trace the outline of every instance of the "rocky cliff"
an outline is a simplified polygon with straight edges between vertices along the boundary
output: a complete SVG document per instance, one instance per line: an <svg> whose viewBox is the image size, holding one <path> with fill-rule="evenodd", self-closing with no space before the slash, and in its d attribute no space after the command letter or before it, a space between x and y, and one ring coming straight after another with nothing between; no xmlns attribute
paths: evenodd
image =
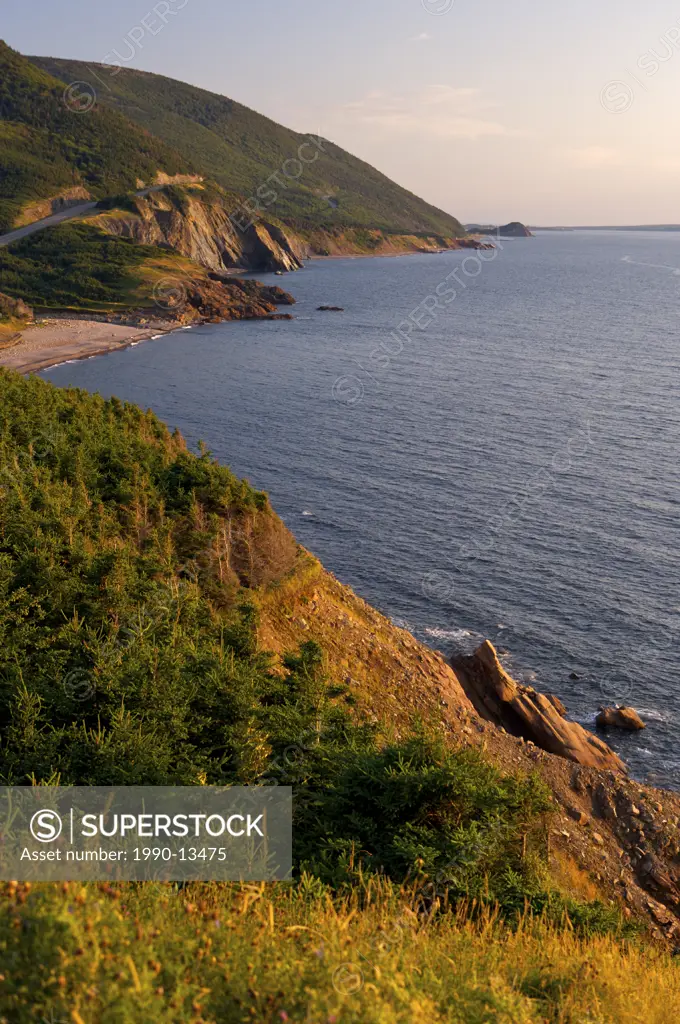
<svg viewBox="0 0 680 1024"><path fill-rule="evenodd" d="M231 281L213 280L206 280L187 283L179 303L178 320L184 323L200 320L214 323L223 321L249 319L293 319L290 314L277 312L278 305L290 305L294 303L293 297L279 289L269 288L256 281L249 280L245 281L236 279ZM169 314L174 310L171 303L168 307Z"/></svg>
<svg viewBox="0 0 680 1024"><path fill-rule="evenodd" d="M304 640L317 639L326 653L326 666L332 683L349 688L355 706L391 728L396 736L408 733L416 719L439 723L442 734L455 747L477 747L507 773L538 773L551 789L554 806L547 837L551 878L574 898L597 899L620 906L627 917L638 918L657 939L680 948L680 794L640 785L627 777L617 756L588 731L576 726L579 743L556 753L547 748L540 730L533 739L522 730L508 729L480 704L480 694L488 695L503 683L509 697L530 703L531 718L540 721L539 710L547 711L546 727L570 727L556 699L525 691L499 668L490 643L464 672L393 624L325 570L313 557L300 549L296 567L272 588L261 591L259 641L262 649L282 654ZM470 668L478 672L478 692L473 694L469 680ZM586 763L574 763L577 746L587 753Z"/></svg>
<svg viewBox="0 0 680 1024"><path fill-rule="evenodd" d="M167 286L155 291L153 306L141 303L136 309L105 314L87 313L88 318L105 322L165 330L178 326L203 322L216 323L226 321L257 319L276 320L293 320L291 313L279 311L278 307L294 305L296 300L281 288L265 285L253 279L240 279L223 272L206 272L197 267L194 276L167 280Z"/></svg>
<svg viewBox="0 0 680 1024"><path fill-rule="evenodd" d="M32 318L33 314L32 308L19 298L15 298L0 292L0 320L22 320Z"/></svg>
<svg viewBox="0 0 680 1024"><path fill-rule="evenodd" d="M361 255L386 256L410 253L430 253L453 249L469 248L474 249L492 249L493 245L474 238L457 238L452 236L403 234L387 233L379 229L354 228L334 229L335 230L315 228L304 231L305 244L311 256L328 256Z"/></svg>
<svg viewBox="0 0 680 1024"><path fill-rule="evenodd" d="M230 218L229 211L219 197L204 196L199 185L192 190L172 188L126 199L125 208L102 212L89 220L107 233L134 240L140 243L173 249L214 271L234 270L289 271L300 269L306 250L304 244L275 224L259 221L239 230Z"/></svg>
<svg viewBox="0 0 680 1024"><path fill-rule="evenodd" d="M89 220L105 231L143 243L171 248L212 270L292 271L301 268L303 260L316 256L368 255L396 255L411 252L432 252L464 248L494 248L491 244L471 238L390 234L377 229L348 228L343 230L305 230L304 236L273 222L260 219L244 223L238 211L230 217L227 198L196 183L193 187L164 189L144 196L125 197L124 208L115 208L98 214Z"/></svg>

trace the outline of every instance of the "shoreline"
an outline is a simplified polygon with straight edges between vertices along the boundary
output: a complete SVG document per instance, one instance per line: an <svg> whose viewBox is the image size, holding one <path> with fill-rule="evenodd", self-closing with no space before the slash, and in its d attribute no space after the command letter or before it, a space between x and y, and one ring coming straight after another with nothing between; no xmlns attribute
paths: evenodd
<svg viewBox="0 0 680 1024"><path fill-rule="evenodd" d="M448 252L453 252L464 251L461 249L454 249L447 248L443 249L421 250L408 250L396 252L360 253L352 253L348 254L340 253L336 253L324 255L316 255L305 258L305 262L310 262L334 260L347 259L363 259L394 258L418 255L433 255L442 254Z"/></svg>
<svg viewBox="0 0 680 1024"><path fill-rule="evenodd" d="M25 375L39 372L70 361L76 361L123 350L137 343L172 333L185 327L200 326L202 319L186 325L161 321L154 326L137 327L91 319L86 316L56 316L46 317L43 323L30 326L19 333L19 340L0 350L0 366ZM316 261L394 258L418 255L436 255L448 252L461 251L472 247L462 246L437 250L408 250L395 252L316 255L308 258L309 262ZM257 272L234 271L234 275Z"/></svg>
<svg viewBox="0 0 680 1024"><path fill-rule="evenodd" d="M167 325L141 328L73 317L48 320L44 326L32 326L21 332L20 341L8 348L0 351L0 366L25 375L41 371L66 362L80 360L124 349L134 344L181 329L181 325Z"/></svg>
<svg viewBox="0 0 680 1024"><path fill-rule="evenodd" d="M363 259L394 258L418 255L439 255L451 252L477 251L481 249L496 248L493 246L481 245L461 245L436 249L409 249L397 251L363 253L333 253L325 255L317 254L304 258L302 263L309 262L346 259Z"/></svg>

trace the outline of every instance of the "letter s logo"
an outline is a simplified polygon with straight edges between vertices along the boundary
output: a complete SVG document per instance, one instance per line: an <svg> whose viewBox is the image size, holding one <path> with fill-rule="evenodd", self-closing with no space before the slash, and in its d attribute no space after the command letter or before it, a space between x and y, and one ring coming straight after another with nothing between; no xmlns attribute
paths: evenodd
<svg viewBox="0 0 680 1024"><path fill-rule="evenodd" d="M32 817L30 823L30 829L31 833L36 840L43 843L55 841L61 833L62 829L62 821L60 816L56 811L48 810L42 810L35 813Z"/></svg>

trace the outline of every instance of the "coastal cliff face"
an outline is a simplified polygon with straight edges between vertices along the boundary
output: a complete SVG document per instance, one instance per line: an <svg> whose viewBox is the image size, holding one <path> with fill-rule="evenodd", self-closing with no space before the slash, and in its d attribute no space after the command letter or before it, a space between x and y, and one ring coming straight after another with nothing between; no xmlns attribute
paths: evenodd
<svg viewBox="0 0 680 1024"><path fill-rule="evenodd" d="M409 253L428 253L461 248L494 248L490 243L471 238L389 234L377 229L349 228L341 230L306 229L303 236L281 225L258 219L241 230L236 227L222 201L203 194L201 185L193 189L171 189L153 192L146 196L126 199L126 208L102 212L88 220L104 231L142 243L173 249L214 271L234 270L291 271L299 269L304 260L315 256L394 255Z"/></svg>
<svg viewBox="0 0 680 1024"><path fill-rule="evenodd" d="M224 205L219 201L201 197L199 192L163 190L129 200L128 208L111 210L97 215L88 221L109 234L133 239L137 242L172 249L215 271L229 270L290 271L300 269L305 245L279 227L260 220L240 231L234 226Z"/></svg>
<svg viewBox="0 0 680 1024"><path fill-rule="evenodd" d="M378 229L352 228L334 230L316 229L305 231L306 244L310 254L317 256L334 256L357 255L389 256L410 253L430 253L454 249L490 249L494 246L473 238L457 238L440 235L391 234Z"/></svg>
<svg viewBox="0 0 680 1024"><path fill-rule="evenodd" d="M490 643L463 670L392 623L324 569L311 555L301 550L295 567L273 587L260 590L259 646L282 657L287 649L306 640L318 640L326 653L326 667L332 683L349 687L356 706L378 722L389 723L396 736L406 735L416 719L438 722L443 737L456 748L477 748L506 773L537 773L551 790L554 811L549 820L548 844L550 877L574 898L597 899L620 906L625 916L639 919L658 940L680 947L680 795L630 781L618 756L593 734L566 719L557 698L527 693L499 667ZM534 740L508 727L482 703L489 700L498 709L498 688L506 698L528 706L536 729ZM559 754L550 741L555 728L567 742ZM476 691L470 687L470 671L477 673Z"/></svg>

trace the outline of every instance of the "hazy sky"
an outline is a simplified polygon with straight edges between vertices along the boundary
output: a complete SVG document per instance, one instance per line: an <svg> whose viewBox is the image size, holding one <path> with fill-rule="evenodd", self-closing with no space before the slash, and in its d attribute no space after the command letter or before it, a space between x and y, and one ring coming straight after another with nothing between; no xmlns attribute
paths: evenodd
<svg viewBox="0 0 680 1024"><path fill-rule="evenodd" d="M0 0L0 35L23 53L116 61L115 50L127 65L161 73L226 94L299 131L317 131L373 164L405 186L465 221L521 220L536 224L680 222L680 134L677 129L680 94L680 4L669 0L571 0L566 5L535 0L247 0L31 0L23 4ZM166 25L153 13L154 8L165 14Z"/></svg>

